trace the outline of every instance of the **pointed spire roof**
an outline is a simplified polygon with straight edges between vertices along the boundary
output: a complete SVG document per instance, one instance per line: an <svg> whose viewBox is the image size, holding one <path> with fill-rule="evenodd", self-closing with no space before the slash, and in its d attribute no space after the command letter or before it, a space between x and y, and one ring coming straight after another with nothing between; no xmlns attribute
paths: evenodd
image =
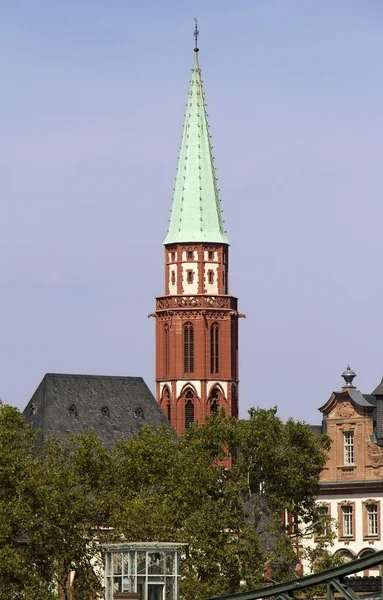
<svg viewBox="0 0 383 600"><path fill-rule="evenodd" d="M207 242L229 244L224 228L211 145L198 58L198 48L195 47L195 63L192 72L183 135L173 198L172 210L169 228L164 244L196 242Z"/></svg>

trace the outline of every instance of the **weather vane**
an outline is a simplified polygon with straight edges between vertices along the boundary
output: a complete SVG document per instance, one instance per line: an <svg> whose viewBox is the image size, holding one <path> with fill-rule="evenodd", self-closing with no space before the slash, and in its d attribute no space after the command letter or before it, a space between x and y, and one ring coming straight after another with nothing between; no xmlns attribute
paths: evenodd
<svg viewBox="0 0 383 600"><path fill-rule="evenodd" d="M195 28L194 32L195 42L195 46L194 51L197 52L199 51L198 44L198 39L199 33L197 25L197 18L195 18Z"/></svg>

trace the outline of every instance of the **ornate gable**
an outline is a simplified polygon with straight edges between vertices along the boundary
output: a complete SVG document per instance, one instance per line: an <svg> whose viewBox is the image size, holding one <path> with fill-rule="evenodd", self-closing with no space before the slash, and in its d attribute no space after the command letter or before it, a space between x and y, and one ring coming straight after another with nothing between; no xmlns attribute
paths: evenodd
<svg viewBox="0 0 383 600"><path fill-rule="evenodd" d="M350 391L343 391L341 392L333 392L328 402L319 409L329 419L350 419L364 416L364 406L360 406L351 395ZM371 411L373 408L371 405ZM360 394L362 398L364 397Z"/></svg>

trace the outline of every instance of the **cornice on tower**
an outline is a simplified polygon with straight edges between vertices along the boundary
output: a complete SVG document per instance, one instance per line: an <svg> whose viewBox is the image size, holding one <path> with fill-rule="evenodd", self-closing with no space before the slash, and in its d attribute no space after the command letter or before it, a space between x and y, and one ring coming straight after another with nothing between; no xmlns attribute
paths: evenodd
<svg viewBox="0 0 383 600"><path fill-rule="evenodd" d="M191 79L182 140L173 199L172 210L169 228L164 244L199 242L229 244L224 228L216 177L201 77L201 72L198 59L198 49L196 43L195 52L195 61Z"/></svg>

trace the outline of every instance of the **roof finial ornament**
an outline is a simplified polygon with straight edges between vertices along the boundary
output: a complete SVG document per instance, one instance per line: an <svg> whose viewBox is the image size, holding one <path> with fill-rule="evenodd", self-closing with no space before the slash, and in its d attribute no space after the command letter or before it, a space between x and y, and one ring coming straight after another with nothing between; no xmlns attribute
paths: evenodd
<svg viewBox="0 0 383 600"><path fill-rule="evenodd" d="M195 28L194 32L195 42L195 46L194 51L197 52L199 51L198 44L198 40L199 32L197 24L197 18L195 18Z"/></svg>
<svg viewBox="0 0 383 600"><path fill-rule="evenodd" d="M346 370L342 373L342 377L343 377L345 381L345 386L344 384L343 388L354 388L353 381L356 375L350 368L349 364Z"/></svg>

